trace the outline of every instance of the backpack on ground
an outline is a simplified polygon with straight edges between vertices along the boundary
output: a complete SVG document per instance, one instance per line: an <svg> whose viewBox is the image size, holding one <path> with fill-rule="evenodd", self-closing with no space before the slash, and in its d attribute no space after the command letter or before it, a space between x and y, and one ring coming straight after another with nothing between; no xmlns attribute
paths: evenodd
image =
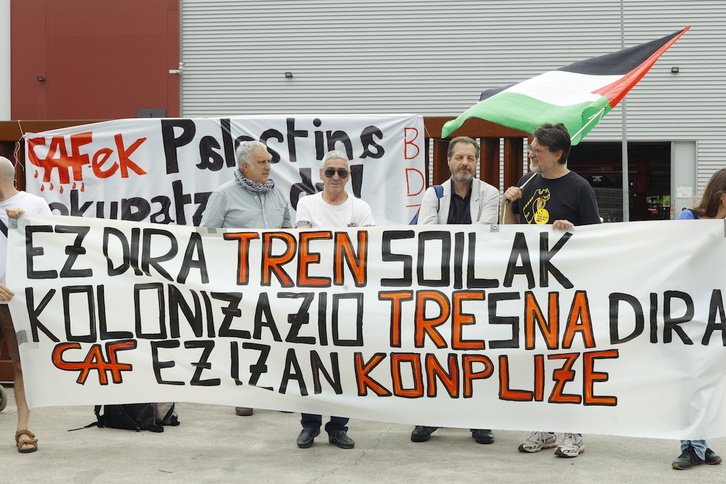
<svg viewBox="0 0 726 484"><path fill-rule="evenodd" d="M95 426L139 431L146 430L154 432L164 432L164 426L176 426L180 424L175 409L175 403L137 403L129 404L95 405L94 410L96 421L82 428L87 428Z"/></svg>

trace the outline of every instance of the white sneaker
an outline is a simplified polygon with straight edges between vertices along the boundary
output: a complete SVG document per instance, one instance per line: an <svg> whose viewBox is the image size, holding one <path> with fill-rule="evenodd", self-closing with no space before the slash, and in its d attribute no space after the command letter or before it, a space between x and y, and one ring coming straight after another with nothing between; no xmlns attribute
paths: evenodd
<svg viewBox="0 0 726 484"><path fill-rule="evenodd" d="M556 447L556 435L552 432L542 432L538 431L536 432L532 432L525 442L522 443L518 448L519 452L532 453L538 452L544 449L548 449Z"/></svg>
<svg viewBox="0 0 726 484"><path fill-rule="evenodd" d="M585 451L584 441L581 434L570 433L566 433L562 442L556 449L555 454L560 457L565 457L574 458Z"/></svg>

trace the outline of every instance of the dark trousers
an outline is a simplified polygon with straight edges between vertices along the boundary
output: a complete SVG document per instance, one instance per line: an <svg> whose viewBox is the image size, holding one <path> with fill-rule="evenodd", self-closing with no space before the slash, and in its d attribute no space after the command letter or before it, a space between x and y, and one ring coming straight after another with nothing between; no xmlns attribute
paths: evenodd
<svg viewBox="0 0 726 484"><path fill-rule="evenodd" d="M325 431L329 434L333 434L339 431L348 431L347 424L350 418L331 416L330 421L325 424ZM322 416L320 415L301 413L301 424L303 428L319 430L322 424Z"/></svg>

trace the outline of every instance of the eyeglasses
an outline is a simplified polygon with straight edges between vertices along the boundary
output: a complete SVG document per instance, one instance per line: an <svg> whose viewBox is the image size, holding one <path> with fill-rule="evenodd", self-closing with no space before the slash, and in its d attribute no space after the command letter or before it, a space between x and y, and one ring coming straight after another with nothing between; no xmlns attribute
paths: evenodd
<svg viewBox="0 0 726 484"><path fill-rule="evenodd" d="M324 171L324 175L328 178L331 178L337 173L340 178L343 179L347 178L349 173L346 169L340 168L336 169L332 168L329 168Z"/></svg>
<svg viewBox="0 0 726 484"><path fill-rule="evenodd" d="M528 152L538 154L549 150L548 148L542 149L533 147L528 145L527 147L528 151Z"/></svg>

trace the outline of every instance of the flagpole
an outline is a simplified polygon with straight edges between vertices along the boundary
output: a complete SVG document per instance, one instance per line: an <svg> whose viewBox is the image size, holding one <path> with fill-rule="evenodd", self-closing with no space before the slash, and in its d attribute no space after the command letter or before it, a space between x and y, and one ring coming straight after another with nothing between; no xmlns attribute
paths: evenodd
<svg viewBox="0 0 726 484"><path fill-rule="evenodd" d="M628 152L627 129L626 98L621 101L622 111L622 183L622 192L623 222L629 222L629 187ZM624 34L625 30L624 23L624 0L621 0L620 4L621 8L621 49L625 48Z"/></svg>

